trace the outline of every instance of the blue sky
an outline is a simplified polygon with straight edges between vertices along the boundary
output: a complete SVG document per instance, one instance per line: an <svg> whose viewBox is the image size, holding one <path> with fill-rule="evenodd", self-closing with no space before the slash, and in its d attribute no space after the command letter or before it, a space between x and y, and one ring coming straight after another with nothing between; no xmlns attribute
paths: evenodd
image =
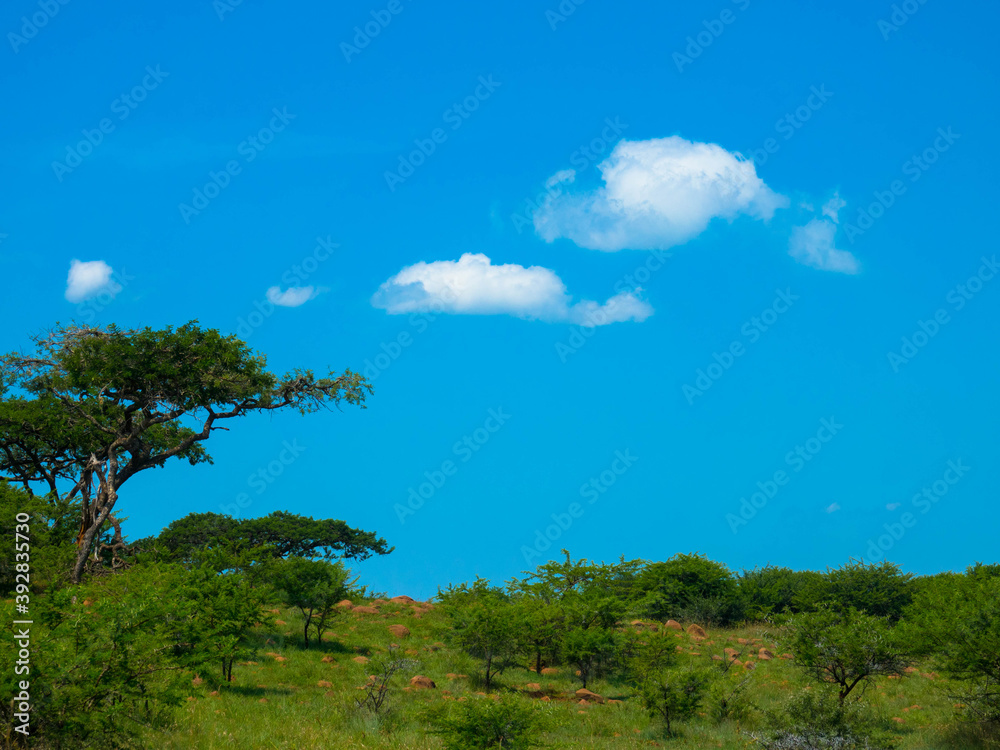
<svg viewBox="0 0 1000 750"><path fill-rule="evenodd" d="M363 412L253 417L210 441L214 467L177 465L129 482L118 505L134 538L192 511L235 511L248 516L286 509L378 530L397 550L357 568L379 590L421 597L475 574L501 580L569 548L576 557L661 559L696 549L737 569L767 563L814 569L881 554L920 574L955 568L996 555L998 351L993 326L1000 308L994 237L997 106L994 4L757 2L425 4L408 0L284 6L259 2L183 2L161 6L17 1L5 9L2 83L10 108L4 127L0 270L4 276L2 350L14 349L57 321L162 326L191 320L245 337L275 368L354 368L372 376L376 392Z"/></svg>

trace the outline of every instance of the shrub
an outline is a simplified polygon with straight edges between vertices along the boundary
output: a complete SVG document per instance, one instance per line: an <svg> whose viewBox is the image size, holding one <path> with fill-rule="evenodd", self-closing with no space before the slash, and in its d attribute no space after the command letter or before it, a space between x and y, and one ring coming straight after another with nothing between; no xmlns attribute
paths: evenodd
<svg viewBox="0 0 1000 750"><path fill-rule="evenodd" d="M430 714L428 718L434 729L432 733L442 738L446 750L483 750L500 747L506 750L524 750L544 746L539 737L551 724L551 718L540 708L508 694L495 700L487 698L475 698L462 702L449 702L447 709Z"/></svg>
<svg viewBox="0 0 1000 750"><path fill-rule="evenodd" d="M636 576L634 587L637 595L641 597L640 607L647 616L660 620L671 618L684 618L686 614L694 614L701 621L724 625L742 618L742 608L739 591L735 580L727 567L697 554L678 554L664 562L648 563ZM719 619L702 619L706 617Z"/></svg>
<svg viewBox="0 0 1000 750"><path fill-rule="evenodd" d="M661 720L668 735L674 734L674 723L687 720L694 716L700 707L710 678L707 673L695 670L661 670L655 674L649 676L640 684L640 694L643 705L651 715Z"/></svg>
<svg viewBox="0 0 1000 750"><path fill-rule="evenodd" d="M911 602L913 593L912 574L903 574L898 565L885 561L877 564L852 561L839 568L831 570L819 577L811 580L796 596L795 605L801 610L813 610L823 605L842 611L853 609L878 617L887 617L893 622L898 621L904 610Z"/></svg>
<svg viewBox="0 0 1000 750"><path fill-rule="evenodd" d="M895 746L893 735L881 727L866 705L856 702L843 705L834 694L821 690L804 690L788 700L780 710L767 712L768 730L748 733L754 744L766 750L887 750Z"/></svg>
<svg viewBox="0 0 1000 750"><path fill-rule="evenodd" d="M746 617L755 620L764 620L772 615L798 612L795 600L807 587L814 586L823 578L823 574L811 571L794 571L788 568L768 566L743 571L738 580L738 585L746 610Z"/></svg>

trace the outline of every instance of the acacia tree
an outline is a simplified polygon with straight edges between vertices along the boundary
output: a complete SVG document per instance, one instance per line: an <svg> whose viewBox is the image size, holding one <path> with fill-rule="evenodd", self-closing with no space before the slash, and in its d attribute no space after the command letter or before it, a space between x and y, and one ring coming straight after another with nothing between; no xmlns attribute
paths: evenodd
<svg viewBox="0 0 1000 750"><path fill-rule="evenodd" d="M59 327L33 338L34 353L10 353L0 358L0 473L29 489L40 484L53 496L80 500L80 522L72 580L79 581L91 552L97 557L109 550L93 549L95 540L108 523L115 529L108 546L116 559L125 546L114 510L123 484L144 470L156 468L175 458L194 464L212 461L202 443L233 419L254 413L293 409L305 414L344 402L362 407L371 387L364 377L350 371L318 379L310 370L295 370L280 377L266 369L266 359L237 338L201 327L194 321L179 327L130 329L79 326Z"/></svg>

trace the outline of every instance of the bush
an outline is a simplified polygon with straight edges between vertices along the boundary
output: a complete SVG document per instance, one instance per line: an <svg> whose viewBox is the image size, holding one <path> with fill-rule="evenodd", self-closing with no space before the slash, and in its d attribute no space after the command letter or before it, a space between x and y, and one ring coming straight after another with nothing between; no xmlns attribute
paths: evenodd
<svg viewBox="0 0 1000 750"><path fill-rule="evenodd" d="M883 730L867 706L857 702L842 705L834 694L820 690L804 690L787 701L781 710L768 712L767 721L771 729L747 734L757 746L769 750L887 750L895 746L892 733Z"/></svg>
<svg viewBox="0 0 1000 750"><path fill-rule="evenodd" d="M544 746L539 737L551 724L551 719L542 709L515 696L507 695L498 699L476 698L463 702L450 702L447 710L437 712L427 717L434 728L432 733L441 737L447 750L485 750L491 748L502 748L506 750L523 750Z"/></svg>
<svg viewBox="0 0 1000 750"><path fill-rule="evenodd" d="M888 617L893 623L899 620L904 610L913 599L912 574L903 574L899 566L887 561L869 564L853 560L839 568L830 570L818 578L810 580L795 598L795 605L802 611L814 610L823 605L841 611L853 609L878 617Z"/></svg>
<svg viewBox="0 0 1000 750"><path fill-rule="evenodd" d="M645 615L661 621L669 618L694 619L710 624L726 625L741 619L743 611L740 594L735 580L726 565L709 560L702 554L677 554L665 562L648 563L636 576L635 589L637 596L641 597L640 606Z"/></svg>
<svg viewBox="0 0 1000 750"><path fill-rule="evenodd" d="M806 588L816 585L823 578L823 574L811 571L794 571L788 568L768 566L743 571L738 580L738 585L746 610L746 617L755 620L763 620L777 614L794 613L800 611L794 602Z"/></svg>
<svg viewBox="0 0 1000 750"><path fill-rule="evenodd" d="M674 734L674 724L692 718L699 709L709 682L709 677L706 672L691 670L662 670L655 674L649 676L640 684L640 694L643 705L651 715L662 721L665 730L668 735Z"/></svg>

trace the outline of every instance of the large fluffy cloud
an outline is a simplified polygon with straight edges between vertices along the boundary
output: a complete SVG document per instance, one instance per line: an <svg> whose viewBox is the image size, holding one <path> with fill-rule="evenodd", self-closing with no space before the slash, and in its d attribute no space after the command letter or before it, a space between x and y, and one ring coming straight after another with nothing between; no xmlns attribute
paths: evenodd
<svg viewBox="0 0 1000 750"><path fill-rule="evenodd" d="M85 262L75 259L71 263L68 276L65 297L70 302L78 303L94 297L104 292L114 295L121 291L121 286L112 280L113 268L102 260Z"/></svg>
<svg viewBox="0 0 1000 750"><path fill-rule="evenodd" d="M622 292L602 304L585 300L574 304L563 282L552 270L536 266L526 267L514 264L493 265L487 255L466 253L457 261L420 262L405 268L381 285L372 298L372 304L392 314L404 314L417 312L436 312L458 314L502 314L553 322L570 322L590 327L629 320L642 321L654 313L652 307L633 292Z"/></svg>
<svg viewBox="0 0 1000 750"><path fill-rule="evenodd" d="M536 231L547 241L565 237L582 247L606 251L629 249L664 249L687 242L703 232L715 217L731 221L741 215L769 220L777 209L788 205L788 199L772 191L756 174L753 163L715 144L692 142L677 136L643 141L621 141L599 166L604 185L590 192L564 192L550 196L534 216Z"/></svg>

